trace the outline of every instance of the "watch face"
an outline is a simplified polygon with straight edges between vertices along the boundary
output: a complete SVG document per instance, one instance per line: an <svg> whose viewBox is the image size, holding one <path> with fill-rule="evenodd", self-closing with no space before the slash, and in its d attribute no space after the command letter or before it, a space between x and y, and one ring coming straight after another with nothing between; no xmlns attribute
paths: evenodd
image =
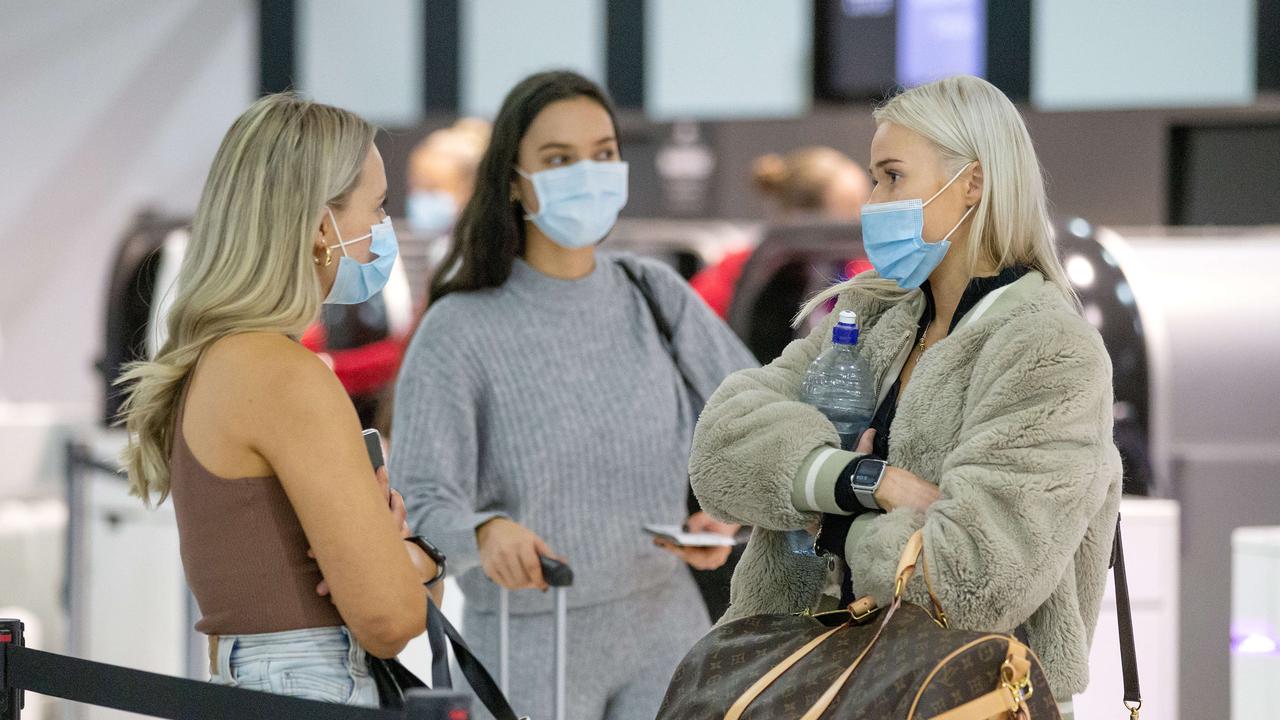
<svg viewBox="0 0 1280 720"><path fill-rule="evenodd" d="M853 481L856 486L869 487L876 485L880 477L883 472L884 464L880 462L872 463L860 463L854 476Z"/></svg>

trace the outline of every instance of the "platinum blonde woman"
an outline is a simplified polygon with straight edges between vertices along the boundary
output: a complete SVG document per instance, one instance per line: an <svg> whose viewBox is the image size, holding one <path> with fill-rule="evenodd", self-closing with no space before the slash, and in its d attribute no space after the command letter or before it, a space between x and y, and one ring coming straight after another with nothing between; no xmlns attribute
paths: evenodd
<svg viewBox="0 0 1280 720"><path fill-rule="evenodd" d="M228 685L338 703L377 705L366 653L389 658L424 629L426 593L422 585L442 570L408 532L401 498L389 491L384 468L376 474L365 451L355 410L333 373L297 340L325 302L358 303L380 290L398 251L394 234L382 208L387 187L372 125L350 112L286 95L270 95L256 102L230 127L214 159L197 210L168 325L168 338L153 361L134 365L122 380L130 389L122 415L131 439L124 457L134 492L147 502L173 495L184 569L202 615L195 628L209 636L212 680Z"/></svg>
<svg viewBox="0 0 1280 720"><path fill-rule="evenodd" d="M905 91L878 109L870 160L875 187L862 211L864 244L875 268L812 299L802 316L836 297L836 313L806 338L795 340L770 366L732 374L710 400L697 426L691 462L692 481L705 509L720 518L757 527L735 575L728 619L816 608L825 588L839 588L842 601L870 594L883 606L892 595L895 564L909 536L923 528L929 577L955 627L1009 632L1023 625L1065 714L1087 683L1089 647L1102 600L1120 493L1120 461L1112 439L1111 365L1099 335L1081 316L1055 252L1040 166L1021 117L1006 97L984 80L961 75ZM801 382L808 366L830 341L832 324L841 310L855 310L862 327L861 346L876 379L878 405L875 417L854 448L841 449L836 430L822 413L801 401ZM790 533L820 525L816 553L794 551ZM917 578L908 589L908 599L923 602L925 585Z"/></svg>

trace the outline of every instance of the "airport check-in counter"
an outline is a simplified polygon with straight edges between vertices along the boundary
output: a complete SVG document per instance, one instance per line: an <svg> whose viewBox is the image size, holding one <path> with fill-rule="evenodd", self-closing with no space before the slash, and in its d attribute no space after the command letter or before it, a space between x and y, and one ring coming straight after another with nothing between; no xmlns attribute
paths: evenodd
<svg viewBox="0 0 1280 720"><path fill-rule="evenodd" d="M1233 531L1231 647L1231 696L1233 720L1269 717L1280 705L1280 642L1280 524L1267 527L1241 527Z"/></svg>
<svg viewBox="0 0 1280 720"><path fill-rule="evenodd" d="M1143 322L1150 380L1150 459L1155 477L1154 494L1176 500L1180 506L1180 707L1184 718L1224 717L1231 698L1230 659L1233 593L1254 592L1247 581L1232 586L1231 536L1236 527L1280 525L1280 374L1275 370L1280 353L1280 323L1274 315L1280 306L1280 228L1100 228L1095 235L1128 278L1128 289ZM1134 550L1130 567L1146 560Z"/></svg>

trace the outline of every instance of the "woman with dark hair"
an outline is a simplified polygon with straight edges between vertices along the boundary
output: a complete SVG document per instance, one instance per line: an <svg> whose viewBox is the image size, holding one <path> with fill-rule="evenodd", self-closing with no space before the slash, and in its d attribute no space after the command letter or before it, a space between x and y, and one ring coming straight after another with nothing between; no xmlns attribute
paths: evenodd
<svg viewBox="0 0 1280 720"><path fill-rule="evenodd" d="M688 452L698 397L707 397L731 371L754 365L748 351L673 271L658 263L596 250L627 200L627 165L621 160L613 109L600 87L574 73L556 72L533 75L511 90L496 119L491 143L480 164L474 195L457 223L454 246L431 285L431 305L407 353L397 388L392 482L405 494L412 527L430 527L465 595L464 628L483 661L495 662L499 589L546 589L538 556L567 558L576 573L569 603L568 703L570 718L652 719L681 655L710 627L704 604L685 564L708 569L724 563L728 549L655 548L641 531L646 523L680 524L730 535L737 527L716 523L701 513L686 518ZM553 668L548 661L553 625L549 598L540 593L512 595L510 696L532 717L551 716ZM670 346L658 328L670 329Z"/></svg>

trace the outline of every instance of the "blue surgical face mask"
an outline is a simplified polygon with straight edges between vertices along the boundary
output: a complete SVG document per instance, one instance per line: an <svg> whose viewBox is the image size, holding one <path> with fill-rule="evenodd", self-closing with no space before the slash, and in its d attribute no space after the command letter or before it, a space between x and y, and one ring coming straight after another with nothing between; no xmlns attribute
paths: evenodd
<svg viewBox="0 0 1280 720"><path fill-rule="evenodd" d="M327 208L340 242L328 248L341 247L344 256L339 259L339 266L334 283L323 303L348 305L363 303L381 291L387 282L398 254L398 243L389 217L371 228L371 233L349 240L342 240L332 209ZM377 257L366 263L361 263L347 255L346 246L372 237L370 252Z"/></svg>
<svg viewBox="0 0 1280 720"><path fill-rule="evenodd" d="M861 228L864 246L868 258L881 277L894 279L904 289L918 288L941 262L950 246L949 238L971 213L974 207L968 208L956 225L939 242L931 243L923 240L924 208L957 180L973 163L967 164L928 200L913 199L891 202L865 204L861 211Z"/></svg>
<svg viewBox="0 0 1280 720"><path fill-rule="evenodd" d="M451 194L441 191L414 190L410 193L407 199L406 212L408 223L415 233L420 233L426 236L439 236L451 231L457 218L457 202Z"/></svg>
<svg viewBox="0 0 1280 720"><path fill-rule="evenodd" d="M537 197L539 212L525 216L556 243L568 249L577 249L591 246L602 240L613 227L628 198L628 164L624 162L601 162L583 160L569 166L540 171L530 175L517 168L517 172L532 183Z"/></svg>

